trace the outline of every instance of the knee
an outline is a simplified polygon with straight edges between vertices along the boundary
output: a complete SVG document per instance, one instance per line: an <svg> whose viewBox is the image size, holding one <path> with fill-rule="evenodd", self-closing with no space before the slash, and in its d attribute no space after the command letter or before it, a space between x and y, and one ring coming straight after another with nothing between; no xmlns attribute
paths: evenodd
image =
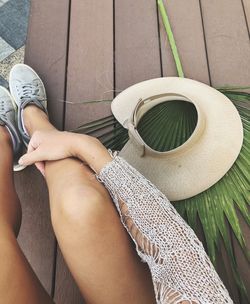
<svg viewBox="0 0 250 304"><path fill-rule="evenodd" d="M108 198L106 193L95 187L89 186L76 185L71 187L65 191L64 195L51 210L52 222L55 229L72 230L76 230L80 229L86 231L94 229L98 229L102 224L102 220L105 214L105 207Z"/></svg>

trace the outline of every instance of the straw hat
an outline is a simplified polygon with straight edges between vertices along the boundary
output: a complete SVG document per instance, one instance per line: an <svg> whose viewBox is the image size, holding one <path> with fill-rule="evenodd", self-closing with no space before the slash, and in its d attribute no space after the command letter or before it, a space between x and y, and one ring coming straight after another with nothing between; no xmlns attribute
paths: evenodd
<svg viewBox="0 0 250 304"><path fill-rule="evenodd" d="M169 77L165 78L160 78L144 81L128 88L118 95L113 101L111 107L113 113L116 118L124 127L128 129L130 138L119 154L153 183L167 196L170 201L176 201L188 198L198 194L209 188L222 178L234 163L241 150L243 139L243 128L241 120L237 110L233 104L225 95L205 84L191 79L175 77ZM196 126L192 134L187 141L180 146L172 150L161 152L154 150L147 145L141 137L137 130L137 125L142 116L150 109L160 103L169 101L171 100L182 100L193 103L197 111L198 118Z"/></svg>

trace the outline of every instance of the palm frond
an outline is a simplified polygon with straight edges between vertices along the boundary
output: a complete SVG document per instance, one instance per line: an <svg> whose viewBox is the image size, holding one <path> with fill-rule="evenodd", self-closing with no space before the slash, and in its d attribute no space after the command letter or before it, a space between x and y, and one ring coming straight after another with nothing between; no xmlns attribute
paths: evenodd
<svg viewBox="0 0 250 304"><path fill-rule="evenodd" d="M236 211L237 208L242 215L246 223L250 226L250 215L249 211L250 199L250 171L249 173L250 161L249 157L250 149L250 94L245 92L240 92L228 87L220 89L235 105L241 117L244 129L244 139L241 151L235 163L222 179L207 190L191 198L176 202L172 202L179 213L198 234L197 220L200 220L205 238L204 245L212 262L216 268L218 253L220 250L220 240L223 240L230 263L235 282L239 288L242 298L247 297L247 292L245 286L247 282L243 282L240 276L230 236L230 232L227 227L227 223L237 239L242 250L248 261L250 262L250 253L246 245L245 237L242 231ZM147 144L156 150L161 151L171 150L185 142L190 137L197 123L197 113L195 107L190 103L178 100L159 104L148 111L141 119L138 125L138 131ZM116 120L113 115L85 124L74 130L79 133L83 133L98 137L106 147L115 150L121 150L129 138L127 130L120 125Z"/></svg>
<svg viewBox="0 0 250 304"><path fill-rule="evenodd" d="M162 21L166 31L172 52L176 66L177 72L179 77L184 77L184 74L180 58L179 57L178 50L176 45L175 40L171 27L166 9L164 5L162 0L158 0L157 2L162 19Z"/></svg>

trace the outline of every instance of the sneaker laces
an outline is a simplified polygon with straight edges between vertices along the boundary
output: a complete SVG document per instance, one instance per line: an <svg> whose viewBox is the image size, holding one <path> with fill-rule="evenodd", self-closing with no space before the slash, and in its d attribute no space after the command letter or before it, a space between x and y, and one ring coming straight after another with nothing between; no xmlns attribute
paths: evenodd
<svg viewBox="0 0 250 304"><path fill-rule="evenodd" d="M39 93L40 89L39 87L39 83L35 83L37 82L33 80L33 82L29 83L24 83L20 85L21 87L21 92L22 96L19 98L22 100L33 99L35 98L41 101L44 101L40 99Z"/></svg>

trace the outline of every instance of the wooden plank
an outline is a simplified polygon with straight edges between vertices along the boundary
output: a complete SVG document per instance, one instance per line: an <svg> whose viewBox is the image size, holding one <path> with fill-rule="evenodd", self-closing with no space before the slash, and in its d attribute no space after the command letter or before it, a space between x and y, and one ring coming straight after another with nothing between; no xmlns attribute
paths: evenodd
<svg viewBox="0 0 250 304"><path fill-rule="evenodd" d="M247 25L249 36L250 38L250 1L248 0L242 0L243 9L244 11Z"/></svg>
<svg viewBox="0 0 250 304"><path fill-rule="evenodd" d="M115 76L116 92L118 93L122 90L135 83L152 78L161 77L161 68L158 33L158 23L156 5L156 1L152 0L147 0L137 1L129 0L125 1L121 0L116 0L115 3Z"/></svg>
<svg viewBox="0 0 250 304"><path fill-rule="evenodd" d="M201 5L205 29L205 33L207 48L209 65L211 76L211 82L213 86L236 85L249 85L250 75L249 65L250 61L250 48L248 32L244 13L242 3L236 0L232 0L229 2L225 0L217 1L214 0L208 1L201 0ZM236 240L232 233L233 242L238 265L241 274L249 289L250 273L249 264L242 255ZM246 237L250 235L249 226L245 225L244 221L240 216L240 220L242 228ZM238 299L235 299L235 303L244 303ZM250 250L250 244L248 239L248 247Z"/></svg>
<svg viewBox="0 0 250 304"><path fill-rule="evenodd" d="M104 1L90 0L83 1L77 0L73 0L71 6L71 16L68 61L67 86L67 102L65 120L65 129L71 129L76 127L80 124L110 114L110 102L104 106L99 104L84 105L79 103L80 101L98 99L111 99L113 96L113 0L108 0ZM55 292L55 301L62 303L83 303L78 290L69 273L60 253L58 251Z"/></svg>
<svg viewBox="0 0 250 304"><path fill-rule="evenodd" d="M22 210L23 214L21 230L18 239L20 245L32 267L45 288L50 294L52 287L54 256L54 252L55 240L50 220L50 216L47 190L44 181L35 168L26 168L23 172L15 173L15 183L18 195L21 201Z"/></svg>
<svg viewBox="0 0 250 304"><path fill-rule="evenodd" d="M201 16L199 2L195 0L185 1L180 0L170 1L164 1L164 2L169 18L183 67L185 77L197 80L209 84L209 73L207 64L205 43L203 33L202 19ZM163 27L161 15L159 16L162 58L163 76L177 76L177 73L173 57L164 26Z"/></svg>
<svg viewBox="0 0 250 304"><path fill-rule="evenodd" d="M53 1L47 0L42 1L36 0L32 0L26 49L25 62L35 68L44 80L47 89L49 102L49 109L52 121L60 128L62 124L63 103L58 100L63 100L66 46L67 19L68 5L68 0L57 0ZM18 193L22 203L23 217L23 221L19 237L19 242L24 252L45 288L51 294L53 275L53 268L55 240L51 226L47 192L45 184L39 173L33 168L29 168L21 172L15 174L15 181Z"/></svg>
<svg viewBox="0 0 250 304"><path fill-rule="evenodd" d="M80 125L81 123L90 121L106 115L110 113L110 105L108 102L105 106L97 104L85 105L81 101L94 100L112 99L113 95L113 0L104 1L90 0L83 1L75 0L72 3L71 14L70 35L68 67L67 84L67 103L65 121L65 125L66 129L71 129Z"/></svg>
<svg viewBox="0 0 250 304"><path fill-rule="evenodd" d="M218 1L212 0L210 1L201 1L205 31L206 42L211 76L211 81L213 86L234 85L249 85L250 73L249 67L250 59L250 46L243 8L241 2L237 0L228 1L224 0Z"/></svg>
<svg viewBox="0 0 250 304"><path fill-rule="evenodd" d="M57 259L56 284L55 297L55 301L58 303L72 303L83 304L85 303L83 298L65 262L61 252L58 248Z"/></svg>
<svg viewBox="0 0 250 304"><path fill-rule="evenodd" d="M53 1L47 0L42 1L36 0L32 0L31 3L30 22L25 54L25 62L38 71L45 84L48 98L48 108L51 120L57 128L62 129L63 125L64 99L65 76L66 68L67 42L68 18L69 0L57 0Z"/></svg>

